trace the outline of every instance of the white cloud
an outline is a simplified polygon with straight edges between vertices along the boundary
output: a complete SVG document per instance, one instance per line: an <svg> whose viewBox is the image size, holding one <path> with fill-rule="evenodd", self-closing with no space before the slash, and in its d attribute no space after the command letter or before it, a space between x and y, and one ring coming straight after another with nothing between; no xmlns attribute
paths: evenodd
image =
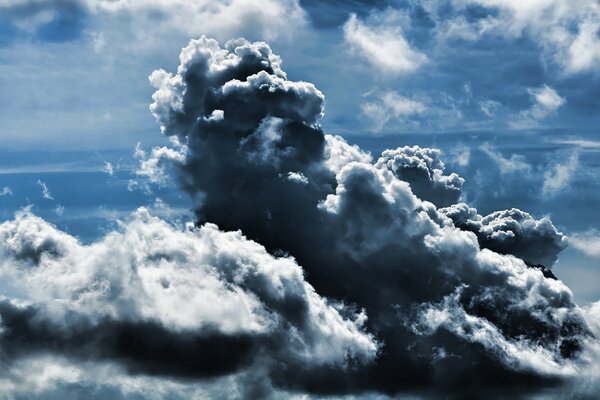
<svg viewBox="0 0 600 400"><path fill-rule="evenodd" d="M0 276L2 280L2 294L14 307L35 306L45 317L62 326L73 313L96 324L108 318L122 322L152 321L175 333L197 331L209 328L225 334L273 335L290 340L285 345L292 357L307 363L344 365L349 356L365 362L375 356L378 346L372 336L362 331L366 316L362 311L349 320L343 305L333 305L315 292L314 288L304 280L302 268L291 258L271 256L261 245L245 238L240 231L223 232L212 224L180 230L140 208L117 230L91 245L83 245L75 238L59 230L26 210L18 213L14 219L0 224ZM289 322L283 304L291 296L301 301L304 314L302 326Z"/></svg>
<svg viewBox="0 0 600 400"><path fill-rule="evenodd" d="M596 230L591 230L586 232L576 233L569 235L568 240L570 246L578 250L591 257L600 258L600 233Z"/></svg>
<svg viewBox="0 0 600 400"><path fill-rule="evenodd" d="M50 191L45 182L38 180L37 183L41 188L42 190L42 194L43 198L50 200L54 200L53 196L52 196Z"/></svg>
<svg viewBox="0 0 600 400"><path fill-rule="evenodd" d="M562 106L566 103L566 100L558 94L555 90L548 86L546 85L539 88L531 88L527 90L532 99L533 105L528 109L520 112L518 119L509 123L512 128L530 128L538 126L546 118L553 114Z"/></svg>
<svg viewBox="0 0 600 400"><path fill-rule="evenodd" d="M525 160L523 156L515 154L512 154L510 158L506 158L499 152L493 149L490 145L486 143L480 147L481 152L482 151L492 159L496 162L500 169L501 173L506 174L522 171L528 172L531 168L531 166L525 162Z"/></svg>
<svg viewBox="0 0 600 400"><path fill-rule="evenodd" d="M361 105L362 111L364 115L373 121L375 131L381 131L388 122L394 119L398 120L401 124L406 122L411 116L421 114L427 110L426 105L419 101L403 96L392 90L377 92L374 96L374 101L370 101L366 102Z"/></svg>
<svg viewBox="0 0 600 400"><path fill-rule="evenodd" d="M112 163L108 162L106 162L104 163L103 172L104 172L111 176L115 175L114 174L114 169Z"/></svg>
<svg viewBox="0 0 600 400"><path fill-rule="evenodd" d="M451 151L452 158L455 163L462 167L468 166L470 162L470 158L471 152L470 148L464 145L455 146Z"/></svg>
<svg viewBox="0 0 600 400"><path fill-rule="evenodd" d="M0 189L0 197L1 197L9 195L13 195L12 191L10 187L5 186L1 191Z"/></svg>
<svg viewBox="0 0 600 400"><path fill-rule="evenodd" d="M382 25L369 25L358 19L356 14L352 14L344 26L344 39L354 53L372 66L377 73L392 74L405 74L415 72L428 60L426 56L413 48L404 36L403 32L395 18L387 18L387 20L381 21Z"/></svg>
<svg viewBox="0 0 600 400"><path fill-rule="evenodd" d="M544 195L552 195L556 194L568 186L574 173L577 169L579 164L579 156L577 152L574 152L565 163L556 164L549 170L544 173L544 178L542 190Z"/></svg>

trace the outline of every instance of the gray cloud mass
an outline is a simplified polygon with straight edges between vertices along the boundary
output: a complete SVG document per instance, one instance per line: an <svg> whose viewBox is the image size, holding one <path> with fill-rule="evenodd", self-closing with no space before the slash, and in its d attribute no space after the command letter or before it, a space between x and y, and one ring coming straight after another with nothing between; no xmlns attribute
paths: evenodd
<svg viewBox="0 0 600 400"><path fill-rule="evenodd" d="M219 392L222 398L263 397L294 394L327 395L378 395L465 398L524 397L546 389L585 395L591 386L573 382L594 382L598 375L597 306L585 310L574 303L571 289L547 273L567 241L548 218L537 219L515 208L483 216L461 201L463 178L445 169L440 150L415 146L387 150L375 158L337 136L325 134L318 123L324 114L325 96L311 83L288 80L279 58L266 43L235 39L221 47L217 41L205 37L191 41L181 52L176 73L157 70L149 78L156 90L150 109L171 145L141 156L141 175L152 183L172 179L196 200L196 223L183 229L174 227L140 209L121 228L89 246L25 211L0 225L1 322L0 339L1 355L10 373L17 374L22 363L34 356L51 355L78 362L106 363L125 370L125 375L209 384L216 379L236 379L243 392Z"/></svg>

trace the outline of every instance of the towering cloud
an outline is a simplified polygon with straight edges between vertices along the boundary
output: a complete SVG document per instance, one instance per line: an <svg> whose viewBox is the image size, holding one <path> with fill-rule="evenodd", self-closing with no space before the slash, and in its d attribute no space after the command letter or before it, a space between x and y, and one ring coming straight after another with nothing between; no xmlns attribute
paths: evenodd
<svg viewBox="0 0 600 400"><path fill-rule="evenodd" d="M88 247L26 212L0 226L0 272L3 276L0 338L4 358L17 365L32 354L48 353L74 360L110 362L142 376L186 378L199 383L215 377L250 376L240 384L260 398L269 394L266 389L315 394L401 394L460 397L519 396L530 391L560 387L578 375L597 376L595 356L598 352L596 312L578 308L568 287L532 265L552 266L566 241L548 219L537 220L521 210L500 211L483 217L460 201L463 178L447 172L437 149L406 147L385 151L376 159L337 136L325 135L318 124L324 112L324 95L310 83L288 80L279 57L265 43L234 40L221 47L217 41L203 37L183 48L176 73L157 70L149 78L156 89L150 109L173 144L141 155L141 175L158 184L172 178L197 201L197 222L185 232L139 210L126 225ZM245 397L222 392L219 397Z"/></svg>
<svg viewBox="0 0 600 400"><path fill-rule="evenodd" d="M198 220L214 222L226 230L238 229L271 251L293 255L307 271L307 278L319 293L365 308L369 317L366 326L384 345L376 360L356 374L346 372L333 382L326 375L298 372L294 382L273 378L280 387L329 393L373 390L388 393L430 387L461 393L466 376L481 383L468 390L506 389L504 383L511 382L510 390L522 390L528 381L540 386L562 379L580 369L580 357L592 335L568 288L526 264L551 265L564 247L564 239L547 218L538 221L520 210L506 210L481 218L474 209L459 219L461 204L439 212L435 206L451 206L459 200L464 180L455 174L445 175L439 150L408 147L385 151L374 164L371 157L338 137L324 135L317 123L323 114L324 97L311 83L288 81L278 58L265 43L251 43L239 40L228 42L223 49L209 38L191 42L182 52L176 75L157 70L150 78L157 89L151 109L165 134L174 139L186 158L175 164L182 187L199 199Z"/></svg>

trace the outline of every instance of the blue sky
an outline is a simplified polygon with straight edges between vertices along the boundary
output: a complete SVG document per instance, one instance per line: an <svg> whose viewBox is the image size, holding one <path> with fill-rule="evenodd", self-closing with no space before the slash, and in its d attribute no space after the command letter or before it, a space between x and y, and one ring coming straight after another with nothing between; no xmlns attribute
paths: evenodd
<svg viewBox="0 0 600 400"><path fill-rule="evenodd" d="M382 150L409 145L440 148L447 172L455 172L465 179L461 200L485 214L514 207L528 212L536 218L549 217L557 228L568 236L569 247L561 253L552 271L572 289L576 302L584 306L600 299L600 4L593 0L461 0L393 1L233 0L229 2L125 0L0 0L0 221L12 220L14 213L25 208L88 244L117 229L136 207L145 206L159 217L181 225L196 218L191 210L199 202L182 191L175 179L160 182L144 172L142 164L153 147L170 145L149 109L154 90L148 79L153 70L177 71L180 50L192 39L205 35L223 43L235 37L264 41L281 57L288 80L312 82L325 96L325 112L321 124L325 133L340 135L378 158Z"/></svg>

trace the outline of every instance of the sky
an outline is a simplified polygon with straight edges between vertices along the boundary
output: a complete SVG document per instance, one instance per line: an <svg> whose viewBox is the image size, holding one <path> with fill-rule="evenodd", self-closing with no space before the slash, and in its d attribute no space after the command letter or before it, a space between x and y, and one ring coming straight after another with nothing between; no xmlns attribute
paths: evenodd
<svg viewBox="0 0 600 400"><path fill-rule="evenodd" d="M7 398L316 398L471 397L592 398L600 377L600 210L600 4L594 0L427 0L423 1L201 0L0 0L0 297L0 354L6 369L0 376L0 395Z"/></svg>

